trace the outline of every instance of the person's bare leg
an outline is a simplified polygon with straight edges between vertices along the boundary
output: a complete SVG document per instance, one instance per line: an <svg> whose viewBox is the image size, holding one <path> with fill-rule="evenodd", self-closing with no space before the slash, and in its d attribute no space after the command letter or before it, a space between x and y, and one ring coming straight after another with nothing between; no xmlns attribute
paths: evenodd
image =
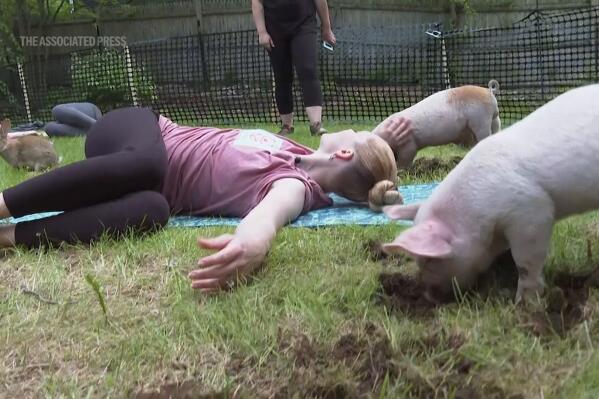
<svg viewBox="0 0 599 399"><path fill-rule="evenodd" d="M0 248L7 248L15 246L15 227L14 223L9 225L0 225Z"/></svg>
<svg viewBox="0 0 599 399"><path fill-rule="evenodd" d="M311 106L306 108L306 112L307 112L310 123L310 131L312 135L321 135L327 133L327 130L322 127L322 106Z"/></svg>
<svg viewBox="0 0 599 399"><path fill-rule="evenodd" d="M317 123L321 123L322 115L322 106L309 106L311 107L306 107L306 111L311 125L315 125Z"/></svg>
<svg viewBox="0 0 599 399"><path fill-rule="evenodd" d="M282 114L280 115L282 123L284 126L293 127L293 113L289 113L291 114Z"/></svg>
<svg viewBox="0 0 599 399"><path fill-rule="evenodd" d="M11 216L10 212L7 207L5 203L3 193L0 193L0 219L4 219L9 217Z"/></svg>
<svg viewBox="0 0 599 399"><path fill-rule="evenodd" d="M280 114L280 116L282 124L280 131L277 133L280 135L286 136L291 134L294 133L293 120L293 113L288 113L290 114Z"/></svg>

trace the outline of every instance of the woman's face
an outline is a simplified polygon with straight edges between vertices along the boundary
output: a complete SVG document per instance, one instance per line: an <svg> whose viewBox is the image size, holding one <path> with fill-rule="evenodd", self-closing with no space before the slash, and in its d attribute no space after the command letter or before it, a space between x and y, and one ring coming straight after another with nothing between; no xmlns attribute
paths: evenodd
<svg viewBox="0 0 599 399"><path fill-rule="evenodd" d="M370 137L377 137L368 132L356 132L352 130L345 130L337 133L330 133L322 135L318 149L318 151L323 153L332 154L342 150L353 149L355 148L356 143L367 140Z"/></svg>

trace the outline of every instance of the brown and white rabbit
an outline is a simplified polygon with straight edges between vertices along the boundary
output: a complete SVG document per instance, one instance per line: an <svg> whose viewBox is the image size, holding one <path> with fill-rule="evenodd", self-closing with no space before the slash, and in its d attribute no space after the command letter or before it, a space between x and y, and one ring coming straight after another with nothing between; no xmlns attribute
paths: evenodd
<svg viewBox="0 0 599 399"><path fill-rule="evenodd" d="M0 156L9 164L15 168L23 168L35 171L44 170L56 166L59 162L59 158L51 141L44 137L36 135L28 135L17 137L7 137L11 127L11 123L9 119L5 119L0 122Z"/></svg>

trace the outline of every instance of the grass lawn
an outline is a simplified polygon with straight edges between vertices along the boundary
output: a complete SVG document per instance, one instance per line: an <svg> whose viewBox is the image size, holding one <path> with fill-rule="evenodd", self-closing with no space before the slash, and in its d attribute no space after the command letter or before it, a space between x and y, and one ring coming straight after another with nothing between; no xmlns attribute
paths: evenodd
<svg viewBox="0 0 599 399"><path fill-rule="evenodd" d="M568 332L560 335L542 329L536 317L513 305L509 289L490 296L467 296L457 302L423 314L399 310L381 301L379 274L414 271L409 260L375 262L364 245L370 240L391 240L401 229L393 224L382 227L348 227L313 229L285 228L279 235L265 265L251 284L210 298L192 291L185 275L206 252L196 247L196 237L224 233L231 228L169 229L144 239L104 241L90 247L71 247L43 252L17 250L0 257L0 397L12 398L33 397L136 397L140 398L195 397L341 397L536 398L599 398L599 357L593 348L599 345L599 295L593 291ZM594 266L588 247L599 257L599 214L595 213L560 222L555 229L552 251L545 270L549 278L560 271L586 271ZM54 140L66 163L82 158L82 139ZM12 171L2 162L0 166L0 189L15 184L32 174ZM424 151L420 156L450 159L465 152L452 146ZM404 183L441 179L445 171L430 174L412 173L403 178ZM318 143L300 125L294 139L312 146Z"/></svg>

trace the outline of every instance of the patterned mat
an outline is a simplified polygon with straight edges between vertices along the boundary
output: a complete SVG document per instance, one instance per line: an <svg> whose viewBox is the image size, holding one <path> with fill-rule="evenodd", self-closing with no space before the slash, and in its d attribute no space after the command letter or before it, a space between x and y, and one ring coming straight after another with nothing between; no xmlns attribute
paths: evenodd
<svg viewBox="0 0 599 399"><path fill-rule="evenodd" d="M330 195L334 202L334 206L309 212L297 218L290 226L295 227L314 227L348 225L381 225L393 222L383 214L372 211L368 208L362 207L342 197L334 195ZM186 216L174 216L169 221L169 227L194 227L217 226L236 226L241 220L236 218ZM399 187L405 203L409 204L423 201L430 196L437 183L409 185ZM33 220L58 214L59 213L41 213L27 216L16 219L10 218L0 223L13 223L22 221ZM398 221L398 223L410 225L411 221Z"/></svg>

